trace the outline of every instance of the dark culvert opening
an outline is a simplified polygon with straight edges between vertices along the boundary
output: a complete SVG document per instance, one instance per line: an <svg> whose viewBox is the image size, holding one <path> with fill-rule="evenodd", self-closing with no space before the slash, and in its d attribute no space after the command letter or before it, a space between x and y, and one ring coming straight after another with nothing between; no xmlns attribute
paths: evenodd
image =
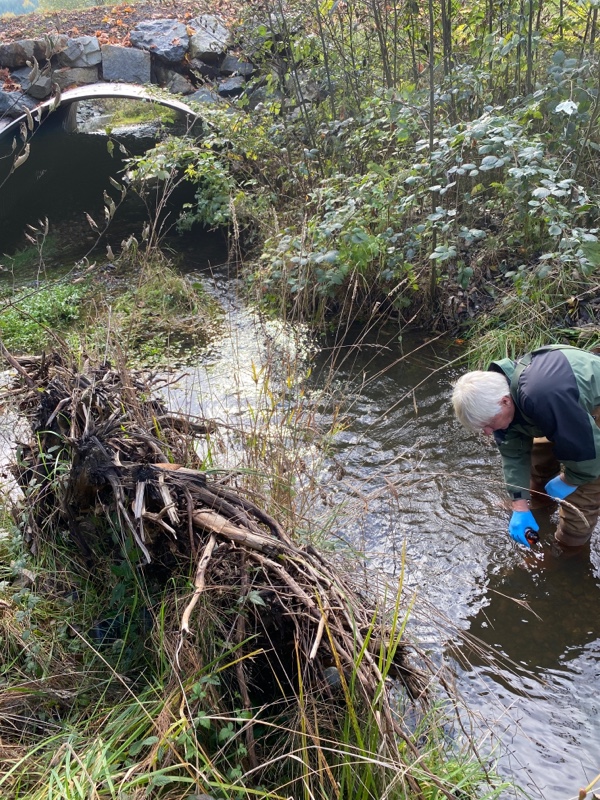
<svg viewBox="0 0 600 800"><path fill-rule="evenodd" d="M32 246L31 238L41 240L36 234L48 220L48 233L44 240L46 266L62 265L65 260L76 261L84 257L106 256L108 246L116 256L121 250L121 243L132 234L140 239L144 225L155 211L160 192L148 196L145 203L124 178L127 157L143 155L167 133L176 134L185 132L185 122L180 119L164 123L156 113L154 121L125 124L113 124L114 105L106 101L88 101L77 105L77 131L66 132L63 124L67 115L51 114L29 134L29 155L24 163L14 170L15 155L22 141L17 130L0 134L0 253L9 256ZM207 231L197 224L190 232L179 234L175 224L184 204L193 202L195 186L184 181L170 195L162 212L166 242L171 249L196 253L194 269L203 262L214 264L227 261L227 239L225 231ZM154 104L126 100L119 103L120 116L127 118L129 108L133 119L138 107L157 108ZM115 203L116 209L110 224L106 226L105 208L107 196ZM111 180L127 187L125 199ZM18 148L13 150L15 137Z"/></svg>

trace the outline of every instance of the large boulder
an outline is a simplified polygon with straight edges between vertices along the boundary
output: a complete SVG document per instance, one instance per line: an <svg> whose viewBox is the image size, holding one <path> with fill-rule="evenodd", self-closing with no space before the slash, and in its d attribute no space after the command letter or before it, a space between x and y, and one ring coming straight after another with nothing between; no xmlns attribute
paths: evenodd
<svg viewBox="0 0 600 800"><path fill-rule="evenodd" d="M153 70L153 76L156 83L163 87L168 89L171 93L187 95L194 92L194 87L190 80L175 70L164 64L156 63Z"/></svg>
<svg viewBox="0 0 600 800"><path fill-rule="evenodd" d="M130 42L135 47L149 52L168 63L180 63L188 51L189 37L186 25L173 19L157 19L139 23L130 33Z"/></svg>
<svg viewBox="0 0 600 800"><path fill-rule="evenodd" d="M220 66L220 71L223 76L240 75L244 77L249 77L253 75L255 71L254 65L247 61L241 61L235 55L227 54Z"/></svg>
<svg viewBox="0 0 600 800"><path fill-rule="evenodd" d="M104 80L141 84L151 84L151 57L149 51L115 45L107 44L101 46L102 62L102 72Z"/></svg>
<svg viewBox="0 0 600 800"><path fill-rule="evenodd" d="M80 37L67 39L63 49L58 54L58 62L61 66L72 67L89 67L97 65L101 62L101 53L99 41L95 36L82 36Z"/></svg>
<svg viewBox="0 0 600 800"><path fill-rule="evenodd" d="M218 87L218 92L221 97L233 97L241 95L244 91L246 83L244 78L240 76L227 78L219 82Z"/></svg>
<svg viewBox="0 0 600 800"><path fill-rule="evenodd" d="M213 63L220 61L231 41L231 35L220 18L213 15L202 15L190 21L188 27L194 30L189 42L189 54L191 58L196 58L208 63Z"/></svg>
<svg viewBox="0 0 600 800"><path fill-rule="evenodd" d="M34 109L37 105L36 101L24 94L18 91L6 92L0 90L0 117L16 118L20 116L24 113L26 108L30 110Z"/></svg>
<svg viewBox="0 0 600 800"><path fill-rule="evenodd" d="M186 98L186 102L192 102L207 104L216 103L222 100L220 96L213 90L207 87L201 87Z"/></svg>
<svg viewBox="0 0 600 800"><path fill-rule="evenodd" d="M63 90L74 85L82 85L96 83L98 80L98 66L82 67L73 68L65 67L54 70L52 74L53 81Z"/></svg>
<svg viewBox="0 0 600 800"><path fill-rule="evenodd" d="M28 62L35 58L38 62L46 60L49 56L47 49L47 40L28 39L0 45L0 67L6 67L13 69L26 66Z"/></svg>
<svg viewBox="0 0 600 800"><path fill-rule="evenodd" d="M30 67L22 67L11 72L11 78L20 84L22 90L32 97L42 101L51 94L52 88L52 81L49 75L38 74L33 83L31 80L32 71Z"/></svg>
<svg viewBox="0 0 600 800"><path fill-rule="evenodd" d="M195 58L196 59L190 59L189 64L190 71L198 78L199 77L206 79L214 80L222 75L218 63L210 64Z"/></svg>

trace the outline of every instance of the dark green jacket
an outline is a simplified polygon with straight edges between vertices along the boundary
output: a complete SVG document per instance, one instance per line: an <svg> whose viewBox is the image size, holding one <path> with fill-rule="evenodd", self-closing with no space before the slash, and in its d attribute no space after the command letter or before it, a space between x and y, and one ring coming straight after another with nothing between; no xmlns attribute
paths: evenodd
<svg viewBox="0 0 600 800"><path fill-rule="evenodd" d="M533 438L544 436L554 443L554 453L564 467L566 481L573 485L581 485L600 477L600 430L591 414L600 404L600 356L577 348L552 345L529 353L517 362L507 359L491 362L489 369L503 374L507 377L512 398L515 403L515 417L506 431L495 431L494 436L501 454L507 489L512 499L529 499L530 459Z"/></svg>

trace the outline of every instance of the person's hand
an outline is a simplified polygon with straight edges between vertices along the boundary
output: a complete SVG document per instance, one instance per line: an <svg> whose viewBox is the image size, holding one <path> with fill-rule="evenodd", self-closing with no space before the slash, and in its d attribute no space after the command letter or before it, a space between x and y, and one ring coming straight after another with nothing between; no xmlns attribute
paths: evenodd
<svg viewBox="0 0 600 800"><path fill-rule="evenodd" d="M563 500L575 491L577 487L566 483L559 474L556 477L552 479L545 485L545 489L548 495L553 498L559 500Z"/></svg>
<svg viewBox="0 0 600 800"><path fill-rule="evenodd" d="M514 541L527 547L531 546L525 535L526 531L530 528L537 532L539 527L531 511L513 511L509 525L509 534Z"/></svg>

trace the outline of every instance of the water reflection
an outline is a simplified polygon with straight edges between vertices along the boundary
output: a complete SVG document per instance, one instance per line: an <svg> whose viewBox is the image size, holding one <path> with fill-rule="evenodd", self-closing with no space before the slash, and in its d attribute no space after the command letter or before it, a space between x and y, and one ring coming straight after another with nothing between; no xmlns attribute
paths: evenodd
<svg viewBox="0 0 600 800"><path fill-rule="evenodd" d="M538 554L524 555L522 561L506 570L498 570L490 575L486 586L481 589L486 601L470 621L469 632L493 648L498 654L527 669L544 670L558 668L579 657L585 650L586 646L600 638L600 595L598 575L591 561L588 548L571 558L557 557L549 544ZM470 657L477 664L476 652L471 650Z"/></svg>
<svg viewBox="0 0 600 800"><path fill-rule="evenodd" d="M333 496L349 511L342 534L366 547L373 562L392 576L398 573L399 555L406 546L408 586L466 634L446 647L446 658L454 659L459 689L482 722L481 737L488 740L490 727L501 742L499 749L501 775L518 781L533 797L556 800L572 796L600 772L600 726L595 689L600 673L600 568L598 535L592 540L591 549L570 560L553 556L550 545L556 523L554 509L536 511L543 543L534 555L510 541L500 458L492 442L465 431L453 420L450 405L451 384L462 370L445 366L456 354L443 340L427 344L418 336L404 341L406 359L397 344L376 350L371 346L357 349L336 374L339 381L355 388L346 395L351 407L348 426L336 441L335 456L346 471L342 480L325 477ZM423 623L416 629L436 649L435 633Z"/></svg>
<svg viewBox="0 0 600 800"><path fill-rule="evenodd" d="M534 796L552 800L576 795L579 787L592 781L599 771L598 751L600 740L596 683L600 675L600 586L597 544L571 558L557 557L549 543L554 525L553 518L542 521L546 531L546 543L534 554L523 554L521 560L506 568L493 568L479 588L482 604L468 621L468 630L462 642L447 649L458 665L461 688L472 707L484 709L487 721L495 720L496 733L502 742L501 768L504 774L511 775Z"/></svg>
<svg viewBox="0 0 600 800"><path fill-rule="evenodd" d="M393 578L398 576L406 552L406 589L416 591L420 605L440 610L450 643L441 641L441 629L424 616L412 620L421 644L442 660L451 661L457 673L457 687L480 722L481 740L488 742L491 729L502 744L494 754L503 777L517 781L536 799L565 800L600 773L600 727L595 687L600 676L599 545L594 538L590 551L573 560L556 559L549 550L555 523L553 509L536 512L543 543L535 555L514 544L507 533L508 518L499 456L492 442L466 432L453 421L450 406L451 383L460 371L448 366L455 353L445 340L426 343L420 334L404 338L403 346L383 332L333 353L325 348L315 357L309 347L296 348L293 329L272 325L233 301L229 303L221 341L179 388L191 412L232 420L243 430L249 409L260 402L251 368L266 363L311 363L315 389L326 387L320 420L326 425L339 403L344 411L343 422L321 467L318 499L311 491L309 515L313 525L366 550L372 563ZM226 281L220 288L227 293L231 284ZM241 455L232 449L231 463Z"/></svg>

